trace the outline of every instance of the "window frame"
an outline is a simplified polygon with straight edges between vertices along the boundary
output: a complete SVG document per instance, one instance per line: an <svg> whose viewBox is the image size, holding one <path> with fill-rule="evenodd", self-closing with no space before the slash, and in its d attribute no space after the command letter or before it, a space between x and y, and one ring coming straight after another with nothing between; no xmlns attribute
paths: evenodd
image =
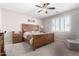
<svg viewBox="0 0 79 59"><path fill-rule="evenodd" d="M66 16L59 16L59 17L53 19L54 22L53 22L53 30L54 32L71 32L71 19L69 15L66 15ZM70 23L69 26L70 26L70 28L69 31L66 31L66 24L65 23L66 23L66 17L68 17L69 20L70 22L69 23ZM56 31L56 20L59 20L59 30ZM64 23L63 23L63 28L65 29L63 31L61 30L62 26L61 26L62 20L65 20L63 21ZM55 23L54 23L55 22Z"/></svg>

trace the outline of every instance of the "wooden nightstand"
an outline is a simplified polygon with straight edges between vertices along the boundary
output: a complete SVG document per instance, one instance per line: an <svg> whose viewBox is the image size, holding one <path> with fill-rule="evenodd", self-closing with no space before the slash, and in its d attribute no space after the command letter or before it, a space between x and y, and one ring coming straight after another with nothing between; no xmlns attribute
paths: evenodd
<svg viewBox="0 0 79 59"><path fill-rule="evenodd" d="M5 55L4 48L4 33L0 33L0 56L1 56Z"/></svg>
<svg viewBox="0 0 79 59"><path fill-rule="evenodd" d="M20 32L12 32L13 39L12 37L13 43L18 43L23 41L22 37L22 33Z"/></svg>

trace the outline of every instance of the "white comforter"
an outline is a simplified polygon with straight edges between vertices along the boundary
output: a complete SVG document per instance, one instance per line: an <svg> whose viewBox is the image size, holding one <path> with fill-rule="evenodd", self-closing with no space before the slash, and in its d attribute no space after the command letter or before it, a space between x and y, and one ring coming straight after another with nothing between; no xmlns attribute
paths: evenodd
<svg viewBox="0 0 79 59"><path fill-rule="evenodd" d="M33 41L33 39L32 35L38 35L43 34L45 33L41 33L38 31L32 31L28 32L25 32L23 35L24 38L29 40L30 42L31 45Z"/></svg>

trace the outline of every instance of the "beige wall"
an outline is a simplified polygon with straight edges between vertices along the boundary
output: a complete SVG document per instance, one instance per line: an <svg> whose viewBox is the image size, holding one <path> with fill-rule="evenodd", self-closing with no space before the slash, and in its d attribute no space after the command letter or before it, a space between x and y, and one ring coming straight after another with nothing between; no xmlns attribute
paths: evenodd
<svg viewBox="0 0 79 59"><path fill-rule="evenodd" d="M33 24L40 25L41 24L41 20L37 19L36 18L25 15L11 11L3 9L2 10L2 22L3 30L12 31L20 31L21 29L21 24L25 24L23 23L28 24ZM28 22L28 19L35 20L35 22Z"/></svg>

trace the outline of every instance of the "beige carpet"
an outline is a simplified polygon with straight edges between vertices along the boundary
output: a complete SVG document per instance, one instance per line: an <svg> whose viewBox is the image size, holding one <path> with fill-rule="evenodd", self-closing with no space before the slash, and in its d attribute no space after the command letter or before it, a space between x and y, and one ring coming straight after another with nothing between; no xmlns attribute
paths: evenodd
<svg viewBox="0 0 79 59"><path fill-rule="evenodd" d="M57 40L53 43L49 44L45 46L43 46L39 48L34 51L32 50L31 46L24 42L15 44L9 44L5 45L5 50L7 55L10 56L79 56L79 51L73 51L68 49L65 45L63 40Z"/></svg>

